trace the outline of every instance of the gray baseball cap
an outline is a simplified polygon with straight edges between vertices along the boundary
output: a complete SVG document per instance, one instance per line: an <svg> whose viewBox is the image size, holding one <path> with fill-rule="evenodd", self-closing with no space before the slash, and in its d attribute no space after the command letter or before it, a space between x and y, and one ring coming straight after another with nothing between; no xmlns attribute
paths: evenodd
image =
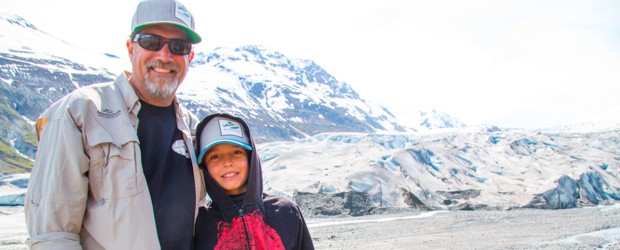
<svg viewBox="0 0 620 250"><path fill-rule="evenodd" d="M139 3L132 19L131 34L134 34L140 30L148 26L158 24L171 24L183 30L188 35L190 43L199 43L202 39L195 30L195 24L193 16L187 8L180 2L176 0L146 0Z"/></svg>
<svg viewBox="0 0 620 250"><path fill-rule="evenodd" d="M205 126L200 135L199 141L202 148L198 157L198 163L201 163L208 149L218 144L227 143L242 147L248 150L252 150L247 134L243 126L238 122L228 118L218 116L211 119Z"/></svg>

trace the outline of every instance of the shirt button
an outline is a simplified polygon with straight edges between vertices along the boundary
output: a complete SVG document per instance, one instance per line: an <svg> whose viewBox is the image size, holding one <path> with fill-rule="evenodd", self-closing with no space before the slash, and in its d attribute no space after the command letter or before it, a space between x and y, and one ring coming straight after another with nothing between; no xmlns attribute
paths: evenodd
<svg viewBox="0 0 620 250"><path fill-rule="evenodd" d="M103 198L99 200L99 204L102 205L106 202L105 201Z"/></svg>

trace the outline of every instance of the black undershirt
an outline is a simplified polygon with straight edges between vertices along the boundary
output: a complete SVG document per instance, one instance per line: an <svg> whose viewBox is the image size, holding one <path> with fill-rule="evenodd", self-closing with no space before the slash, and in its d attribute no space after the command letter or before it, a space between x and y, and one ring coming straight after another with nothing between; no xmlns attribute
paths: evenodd
<svg viewBox="0 0 620 250"><path fill-rule="evenodd" d="M192 249L195 206L195 191L192 165L181 132L177 127L174 105L167 107L157 107L141 101L141 106L138 116L139 120L138 131L144 174L146 178L152 200L158 235L162 249Z"/></svg>

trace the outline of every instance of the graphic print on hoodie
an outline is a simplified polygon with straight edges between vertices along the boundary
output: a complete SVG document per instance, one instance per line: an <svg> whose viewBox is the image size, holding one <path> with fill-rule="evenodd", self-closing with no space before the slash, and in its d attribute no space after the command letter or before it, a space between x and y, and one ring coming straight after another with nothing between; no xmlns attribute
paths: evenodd
<svg viewBox="0 0 620 250"><path fill-rule="evenodd" d="M218 224L217 234L218 242L214 249L264 249L259 246L264 246L268 249L275 249L273 250L285 249L277 232L264 222L263 217L258 211L239 217L234 218L230 224L221 220ZM246 245L249 243L253 245L250 246ZM249 241L247 238L253 239Z"/></svg>

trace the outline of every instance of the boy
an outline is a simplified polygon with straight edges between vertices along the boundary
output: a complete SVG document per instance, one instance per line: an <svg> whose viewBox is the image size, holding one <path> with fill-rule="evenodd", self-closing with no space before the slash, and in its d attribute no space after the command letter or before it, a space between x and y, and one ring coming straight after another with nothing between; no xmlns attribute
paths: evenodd
<svg viewBox="0 0 620 250"><path fill-rule="evenodd" d="M263 194L262 172L258 155L249 131L249 127L242 119L226 114L216 114L205 117L198 125L196 131L197 140L196 147L199 165L205 172L206 187L213 202L209 208L203 207L199 209L199 213L196 223L195 240L195 249L314 249L310 235L300 210L296 205L282 196Z"/></svg>

